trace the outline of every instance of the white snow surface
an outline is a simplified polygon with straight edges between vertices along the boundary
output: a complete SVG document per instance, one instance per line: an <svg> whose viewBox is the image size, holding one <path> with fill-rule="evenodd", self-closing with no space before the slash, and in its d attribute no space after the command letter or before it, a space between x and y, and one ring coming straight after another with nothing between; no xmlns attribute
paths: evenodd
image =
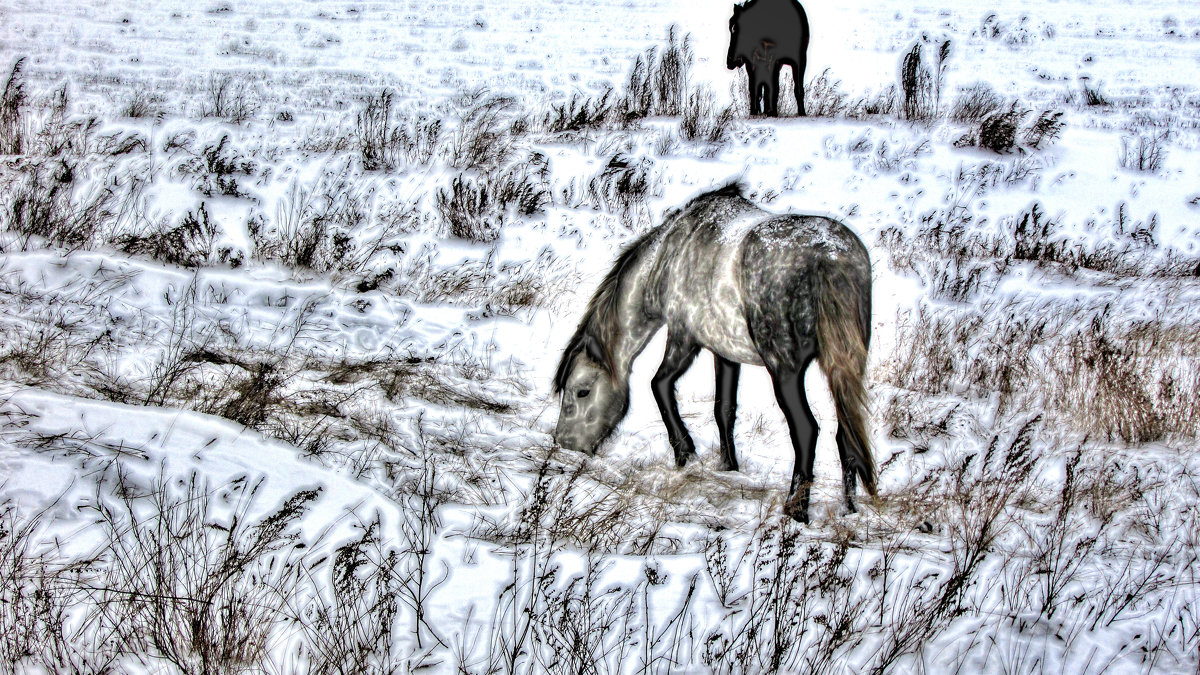
<svg viewBox="0 0 1200 675"><path fill-rule="evenodd" d="M558 414L551 383L558 358L589 297L622 246L695 194L739 177L766 210L827 215L847 223L870 248L874 267L871 381L887 378L902 327L927 296L920 279L892 268L880 234L957 201L971 204L977 221L997 223L1037 202L1069 232L1087 238L1123 204L1134 221L1157 215L1159 242L1193 256L1200 238L1195 199L1200 193L1200 4L1067 0L1045 3L853 2L805 3L812 30L807 77L829 70L851 97L896 82L901 57L920 36L953 39L945 91L982 81L1031 107L1067 110L1064 136L1047 150L1006 155L953 145L963 130L947 124L925 127L895 120L742 119L728 144L709 154L685 144L655 155L653 141L676 127L661 118L616 138L537 143L550 165L553 200L542 215L511 220L495 244L468 244L422 228L405 235L402 261L449 268L522 264L555 276L544 304L505 313L483 300L424 300L388 287L359 293L347 279L254 262L194 271L108 250L23 249L10 237L0 253L0 307L13 327L40 312L58 313L120 336L106 371L132 383L152 377L176 325L244 354L287 350L320 364L437 356L480 367L484 376L438 371L442 385L506 405L497 414L445 401L368 394L365 404L391 417L414 448L428 436L463 440L462 471L487 483L497 499L489 503L464 489L445 504L431 566L449 579L431 595L431 611L456 631L486 635L511 568L511 545L481 537L481 522L511 523L528 496ZM337 1L133 0L121 3L11 0L0 4L0 68L21 58L36 105L65 83L74 114L98 116L107 131L144 135L161 175L147 187L148 213L173 222L203 203L221 229L221 244L247 250L249 220L278 217L291 187L339 170L338 151L313 150L315 138L349 129L364 97L389 88L402 110L430 110L452 125L462 92L506 93L533 116L577 93L596 97L606 85L621 87L635 57L665 40L669 25L690 36L695 78L723 103L742 93L724 63L730 2L711 0L578 0L487 3L458 0ZM116 462L140 482L198 474L215 486L242 478L265 481L255 506L265 512L300 490L320 487L321 495L301 524L302 538L332 548L355 535L349 514L381 517L386 533L407 517L405 501L382 469L356 470L217 416L174 407L100 401L82 367L36 385L0 379L0 491L6 503L31 511L52 503L50 532L73 535L64 550L83 553L98 542L79 506L96 495L104 461ZM718 473L712 358L704 353L678 385L680 407L703 461L676 472L649 385L664 347L661 334L635 364L629 414L597 458L559 457L560 466L586 465L612 487L669 497L661 532L671 544L646 555L616 552L603 576L606 584L632 584L650 569L662 569L668 581L649 590L657 626L679 607L690 578L705 569L704 544L717 531L744 545L760 522L777 518L794 462L786 427L763 368L743 368L738 415L740 474ZM1186 636L1163 637L1164 655L1151 663L1137 649L1146 622L1126 622L1064 644L1062 620L976 617L966 617L891 672L950 672L956 665L985 672L1196 672L1199 654L1181 652ZM988 292L999 300L1109 305L1131 320L1156 317L1195 327L1196 284L1087 283L1023 267ZM809 542L826 542L837 528L886 529L894 523L860 494L861 515L842 515L833 403L817 368L804 380L820 429ZM876 462L897 461L880 479L883 499L896 498L925 468L982 449L998 433L985 400L957 437L920 456L909 441L874 434ZM631 223L563 195L599 172L616 150L651 158L657 189ZM178 134L193 134L195 149L229 135L231 147L258 164L238 197L207 197L198 192L163 145ZM435 222L432 192L453 174L441 168L360 173L375 215L415 200L422 225ZM1182 486L1197 469L1194 440L1174 440L1138 448L1114 447L1114 457L1149 463ZM1153 174L1120 169L1121 139L1157 123L1173 129L1163 167ZM201 115L213 80L226 74L256 110L250 122L235 125ZM913 578L947 569L947 546L938 533L914 532L902 557ZM1170 626L1196 620L1197 582L1181 570L1175 594L1146 612ZM961 172L997 162L1030 170L1031 179L970 194ZM701 584L693 601L698 632L727 619L712 589ZM162 115L157 119L121 119L116 111L135 95L150 96ZM585 570L587 554L569 547L555 555L564 580ZM36 438L76 438L99 454L39 449ZM864 576L881 553L870 543L852 552L847 567ZM1102 109L1076 105L1084 83L1097 84L1114 105ZM1072 443L1063 440L1040 483L1050 494ZM330 368L318 364L285 385L297 389L318 385ZM833 670L870 671L872 654L859 649ZM1177 529L1194 532L1197 503L1179 501ZM165 663L121 663L132 671L171 672ZM662 671L704 672L697 647L694 660ZM366 439L338 437L335 447L359 448ZM433 664L434 672L456 672L448 657Z"/></svg>

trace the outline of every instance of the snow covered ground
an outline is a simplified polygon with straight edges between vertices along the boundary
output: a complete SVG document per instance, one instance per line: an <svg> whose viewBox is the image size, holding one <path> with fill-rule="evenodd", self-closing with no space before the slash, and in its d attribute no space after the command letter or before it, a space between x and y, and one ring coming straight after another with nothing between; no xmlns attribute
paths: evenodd
<svg viewBox="0 0 1200 675"><path fill-rule="evenodd" d="M746 119L740 75L726 70L728 2L376 2L38 2L0 5L0 413L0 665L22 672L917 672L1195 672L1200 665L1198 593L1200 384L1200 225L1200 10L1180 3L1016 3L810 3L809 118ZM815 368L805 381L821 428L811 526L781 518L793 454L765 370L743 369L737 425L741 472L718 472L712 360L703 355L677 386L702 462L677 472L648 385L664 346L660 335L634 367L631 413L595 459L554 447L553 368L591 293L622 245L659 222L664 211L735 178L767 209L835 215L870 247L875 283L870 382L881 499L841 514L832 402ZM673 49L690 60L681 110L635 110L629 74ZM932 54L948 40L936 111L923 121L902 114L901 61L916 43ZM1011 142L994 146L1003 119L1016 120Z"/></svg>

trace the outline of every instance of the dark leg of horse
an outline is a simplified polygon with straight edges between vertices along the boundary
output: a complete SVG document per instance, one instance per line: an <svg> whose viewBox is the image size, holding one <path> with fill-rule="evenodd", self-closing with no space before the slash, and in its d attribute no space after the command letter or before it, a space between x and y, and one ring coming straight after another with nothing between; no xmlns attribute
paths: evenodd
<svg viewBox="0 0 1200 675"><path fill-rule="evenodd" d="M737 471L739 467L736 457L733 435L736 411L737 386L740 373L740 363L727 360L714 353L716 368L716 409L715 414L720 440L722 459L721 470Z"/></svg>
<svg viewBox="0 0 1200 675"><path fill-rule="evenodd" d="M857 509L853 499L857 484L857 474L852 465L846 450L847 441L840 423L836 436L836 441L843 473L844 503L848 513L856 513Z"/></svg>
<svg viewBox="0 0 1200 675"><path fill-rule="evenodd" d="M782 65L778 63L774 63L769 70L769 75L765 82L766 88L766 106L765 115L773 117L778 116L779 75L782 69Z"/></svg>
<svg viewBox="0 0 1200 675"><path fill-rule="evenodd" d="M777 401L783 411L789 427L791 439L796 456L790 493L784 507L785 513L799 522L807 523L811 486L813 479L813 468L818 429L815 418L810 410L803 384L805 369L814 357L810 355L800 361L799 369L771 373Z"/></svg>
<svg viewBox="0 0 1200 675"><path fill-rule="evenodd" d="M676 465L681 468L696 455L694 443L690 437L679 413L675 392L676 381L690 366L698 351L698 347L689 340L678 339L668 333L668 341L664 358L652 381L652 389L663 420L667 428L669 439L675 458Z"/></svg>
<svg viewBox="0 0 1200 675"><path fill-rule="evenodd" d="M804 74L806 66L806 54L801 54L797 65L792 68L794 84L794 89L799 116L806 116L806 111L804 101Z"/></svg>
<svg viewBox="0 0 1200 675"><path fill-rule="evenodd" d="M757 116L761 114L761 108L759 99L761 84L754 68L748 64L745 66L749 83L749 94L750 116Z"/></svg>

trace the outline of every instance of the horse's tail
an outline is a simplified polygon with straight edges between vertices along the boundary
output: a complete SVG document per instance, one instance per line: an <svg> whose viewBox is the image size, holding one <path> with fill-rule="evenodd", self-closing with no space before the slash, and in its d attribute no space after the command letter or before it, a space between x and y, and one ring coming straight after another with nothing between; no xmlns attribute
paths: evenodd
<svg viewBox="0 0 1200 675"><path fill-rule="evenodd" d="M872 495L876 494L875 470L868 431L868 410L865 382L870 329L870 284L869 269L864 283L861 273L846 265L834 262L825 264L816 277L816 287L818 361L826 377L834 400L839 426L839 434L843 435L847 454L842 461L851 463L867 491Z"/></svg>

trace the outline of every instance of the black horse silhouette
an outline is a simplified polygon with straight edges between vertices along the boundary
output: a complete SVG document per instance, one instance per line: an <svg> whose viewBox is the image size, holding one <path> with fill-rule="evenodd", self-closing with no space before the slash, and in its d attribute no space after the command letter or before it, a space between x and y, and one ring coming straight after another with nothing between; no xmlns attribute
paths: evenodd
<svg viewBox="0 0 1200 675"><path fill-rule="evenodd" d="M796 459L785 513L807 523L818 426L806 399L802 377L815 358L829 381L838 419L836 441L842 465L846 509L854 512L853 494L859 477L870 494L875 494L875 476L869 441L864 383L870 330L871 269L866 248L844 224L825 217L799 214L772 215L748 201L738 183L698 196L624 250L598 288L561 359L554 384L562 399L555 440L565 448L592 453L616 428L629 406L629 374L634 360L661 326L667 325L667 350L652 386L679 467L697 456L676 404L675 384L702 348L713 351L717 367L716 416L724 470L738 470L733 435L737 385L742 363L766 366L772 378L775 396L787 419Z"/></svg>
<svg viewBox="0 0 1200 675"><path fill-rule="evenodd" d="M805 116L803 82L809 38L809 24L803 7L795 0L750 0L744 4L734 6L734 13L730 20L731 39L726 65L732 70L744 65L749 79L750 113L754 115L776 116L778 112L779 77L784 64L791 67L799 116Z"/></svg>

